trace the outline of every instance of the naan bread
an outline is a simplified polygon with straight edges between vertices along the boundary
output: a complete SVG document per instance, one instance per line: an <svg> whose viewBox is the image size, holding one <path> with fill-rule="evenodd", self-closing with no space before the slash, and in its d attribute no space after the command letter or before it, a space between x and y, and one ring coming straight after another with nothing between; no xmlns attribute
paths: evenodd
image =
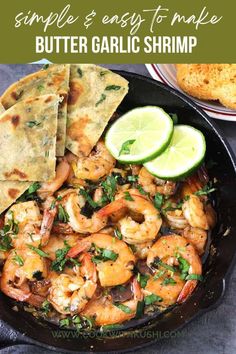
<svg viewBox="0 0 236 354"><path fill-rule="evenodd" d="M10 86L3 94L1 98L1 102L6 110L18 102L29 97L35 97L47 94L58 94L61 98L61 103L59 104L58 115L57 142L56 152L57 156L64 156L66 132L67 100L69 85L69 78L70 64L59 64L57 65L52 65L47 69L41 70L27 76Z"/></svg>
<svg viewBox="0 0 236 354"><path fill-rule="evenodd" d="M0 117L0 180L37 181L47 181L52 180L55 176L55 170L56 156L55 158L56 144L57 120L59 95L45 95L33 98L29 98L18 103L3 113Z"/></svg>
<svg viewBox="0 0 236 354"><path fill-rule="evenodd" d="M2 104L0 102L0 116L5 110Z"/></svg>
<svg viewBox="0 0 236 354"><path fill-rule="evenodd" d="M29 182L9 181L0 181L0 214L13 204L29 187L32 183L33 182Z"/></svg>
<svg viewBox="0 0 236 354"><path fill-rule="evenodd" d="M5 210L28 189L31 183L29 182L8 181L0 181L0 214ZM5 110L1 104L0 105L0 114L2 114Z"/></svg>
<svg viewBox="0 0 236 354"><path fill-rule="evenodd" d="M70 72L70 89L68 101L67 116L67 126L66 147L77 156L87 156L90 152L101 136L109 120L121 102L128 91L128 82L122 77L106 69L92 64L72 64Z"/></svg>

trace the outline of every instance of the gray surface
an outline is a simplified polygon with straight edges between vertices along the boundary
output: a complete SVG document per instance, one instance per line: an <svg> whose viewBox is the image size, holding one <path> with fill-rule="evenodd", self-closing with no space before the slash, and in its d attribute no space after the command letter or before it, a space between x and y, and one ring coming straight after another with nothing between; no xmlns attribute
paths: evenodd
<svg viewBox="0 0 236 354"><path fill-rule="evenodd" d="M234 269L231 278L227 283L229 284L221 305L217 308L196 319L182 330L180 336L176 338L172 338L160 341L154 345L150 346L144 350L135 351L141 353L184 354L202 354L206 353L211 354L232 354L236 353L236 298L235 294L236 288L236 269ZM4 65L0 65L0 95L2 90L8 86L10 82L16 81L23 73L28 72L35 71L35 66L28 66L26 68L22 66ZM235 153L236 153L236 123L216 121L224 133ZM7 330L0 322L0 336L2 339L2 345L9 343L13 344L19 340L14 331ZM117 65L108 65L109 68L136 72L148 76L149 75L144 65ZM13 348L6 349L1 353L40 353L49 354L50 352L38 349L33 349L30 345L29 348L17 346Z"/></svg>

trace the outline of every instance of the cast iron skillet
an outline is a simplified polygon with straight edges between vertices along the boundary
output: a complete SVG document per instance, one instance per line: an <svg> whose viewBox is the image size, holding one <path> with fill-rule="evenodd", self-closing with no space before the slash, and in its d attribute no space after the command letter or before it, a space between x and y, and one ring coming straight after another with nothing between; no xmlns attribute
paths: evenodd
<svg viewBox="0 0 236 354"><path fill-rule="evenodd" d="M75 337L75 332L69 331L65 334L54 325L34 319L31 315L23 311L16 312L12 310L13 302L1 293L0 298L0 318L20 333L24 333L29 342L47 347L49 349L59 349L67 351L87 352L91 351L98 352L125 351L150 344L164 335L165 331L175 331L198 315L204 313L217 304L224 294L226 274L230 268L236 248L236 239L235 235L236 225L236 169L234 157L222 134L205 113L188 98L171 88L155 81L132 73L117 72L128 80L130 88L129 93L120 106L120 110L124 112L138 106L151 105L157 105L163 107L168 113L177 113L180 123L186 123L198 128L204 133L207 143L207 154L206 161L213 160L215 163L209 173L217 179L216 206L218 214L218 223L212 234L212 239L210 251L204 263L205 282L199 284L193 295L183 304L175 307L163 314L157 314L153 317L129 321L122 331L117 331L103 337L93 334L89 337Z"/></svg>

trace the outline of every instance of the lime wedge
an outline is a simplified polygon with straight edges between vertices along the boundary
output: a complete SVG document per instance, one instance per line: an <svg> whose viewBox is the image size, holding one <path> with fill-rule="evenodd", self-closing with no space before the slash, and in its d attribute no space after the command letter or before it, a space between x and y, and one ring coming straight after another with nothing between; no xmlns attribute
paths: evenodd
<svg viewBox="0 0 236 354"><path fill-rule="evenodd" d="M115 158L120 161L126 163L140 163L148 161L159 155L163 151L164 151L170 142L173 131L173 122L169 115L161 108L154 106L147 106L134 109L125 114L114 123L108 131L105 138L106 147Z"/></svg>
<svg viewBox="0 0 236 354"><path fill-rule="evenodd" d="M167 149L159 156L151 161L144 164L147 170L152 174L160 178L165 179L179 179L180 177L184 177L191 173L194 169L198 167L201 163L205 155L206 148L206 144L204 136L200 131L190 126L186 125L179 125L174 127L174 132L172 137L171 142Z"/></svg>

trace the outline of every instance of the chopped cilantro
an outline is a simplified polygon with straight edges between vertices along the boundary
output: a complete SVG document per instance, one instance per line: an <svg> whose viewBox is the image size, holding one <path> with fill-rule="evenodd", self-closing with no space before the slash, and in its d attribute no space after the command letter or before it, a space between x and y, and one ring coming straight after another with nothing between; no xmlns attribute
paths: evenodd
<svg viewBox="0 0 236 354"><path fill-rule="evenodd" d="M58 206L58 217L59 221L66 223L69 221L69 216L65 209L64 208L60 203Z"/></svg>
<svg viewBox="0 0 236 354"><path fill-rule="evenodd" d="M106 97L106 95L105 94L101 94L100 99L97 101L95 105L96 107L104 101L105 101Z"/></svg>
<svg viewBox="0 0 236 354"><path fill-rule="evenodd" d="M114 303L114 305L122 311L127 314L131 314L132 312L132 310L127 306L121 303Z"/></svg>
<svg viewBox="0 0 236 354"><path fill-rule="evenodd" d="M128 191L125 191L124 194L124 199L128 201L134 201L133 197L132 197Z"/></svg>
<svg viewBox="0 0 236 354"><path fill-rule="evenodd" d="M145 296L144 301L147 306L157 302L160 302L164 300L159 296L154 294L150 294L150 295Z"/></svg>
<svg viewBox="0 0 236 354"><path fill-rule="evenodd" d="M23 266L24 265L24 261L22 257L18 255L16 251L15 251L13 259L14 262L20 266Z"/></svg>
<svg viewBox="0 0 236 354"><path fill-rule="evenodd" d="M32 245L28 244L27 247L36 253L40 256L46 258L48 258L49 257L48 253L47 253L40 249Z"/></svg>
<svg viewBox="0 0 236 354"><path fill-rule="evenodd" d="M138 281L141 287L141 288L145 288L147 284L148 280L150 277L150 276L146 274L142 274L138 273L137 281Z"/></svg>
<svg viewBox="0 0 236 354"><path fill-rule="evenodd" d="M80 78L82 78L83 74L82 70L79 68L78 67L77 72Z"/></svg>
<svg viewBox="0 0 236 354"><path fill-rule="evenodd" d="M26 122L26 125L30 128L37 126L38 126L42 123L35 121L30 121Z"/></svg>
<svg viewBox="0 0 236 354"><path fill-rule="evenodd" d="M63 270L68 260L66 257L67 254L70 248L70 246L65 242L64 241L65 247L61 249L58 249L55 254L56 255L56 259L52 262L51 267L51 269L58 272Z"/></svg>
<svg viewBox="0 0 236 354"><path fill-rule="evenodd" d="M167 279L166 277L162 283L162 285L175 285L176 283L176 282L173 278L169 277L167 277Z"/></svg>
<svg viewBox="0 0 236 354"><path fill-rule="evenodd" d="M115 85L110 85L106 87L105 90L107 91L116 90L114 91L120 90L121 86Z"/></svg>
<svg viewBox="0 0 236 354"><path fill-rule="evenodd" d="M164 198L163 195L159 194L161 193L156 193L155 197L154 198L154 205L156 209L161 210L162 205L163 203Z"/></svg>

